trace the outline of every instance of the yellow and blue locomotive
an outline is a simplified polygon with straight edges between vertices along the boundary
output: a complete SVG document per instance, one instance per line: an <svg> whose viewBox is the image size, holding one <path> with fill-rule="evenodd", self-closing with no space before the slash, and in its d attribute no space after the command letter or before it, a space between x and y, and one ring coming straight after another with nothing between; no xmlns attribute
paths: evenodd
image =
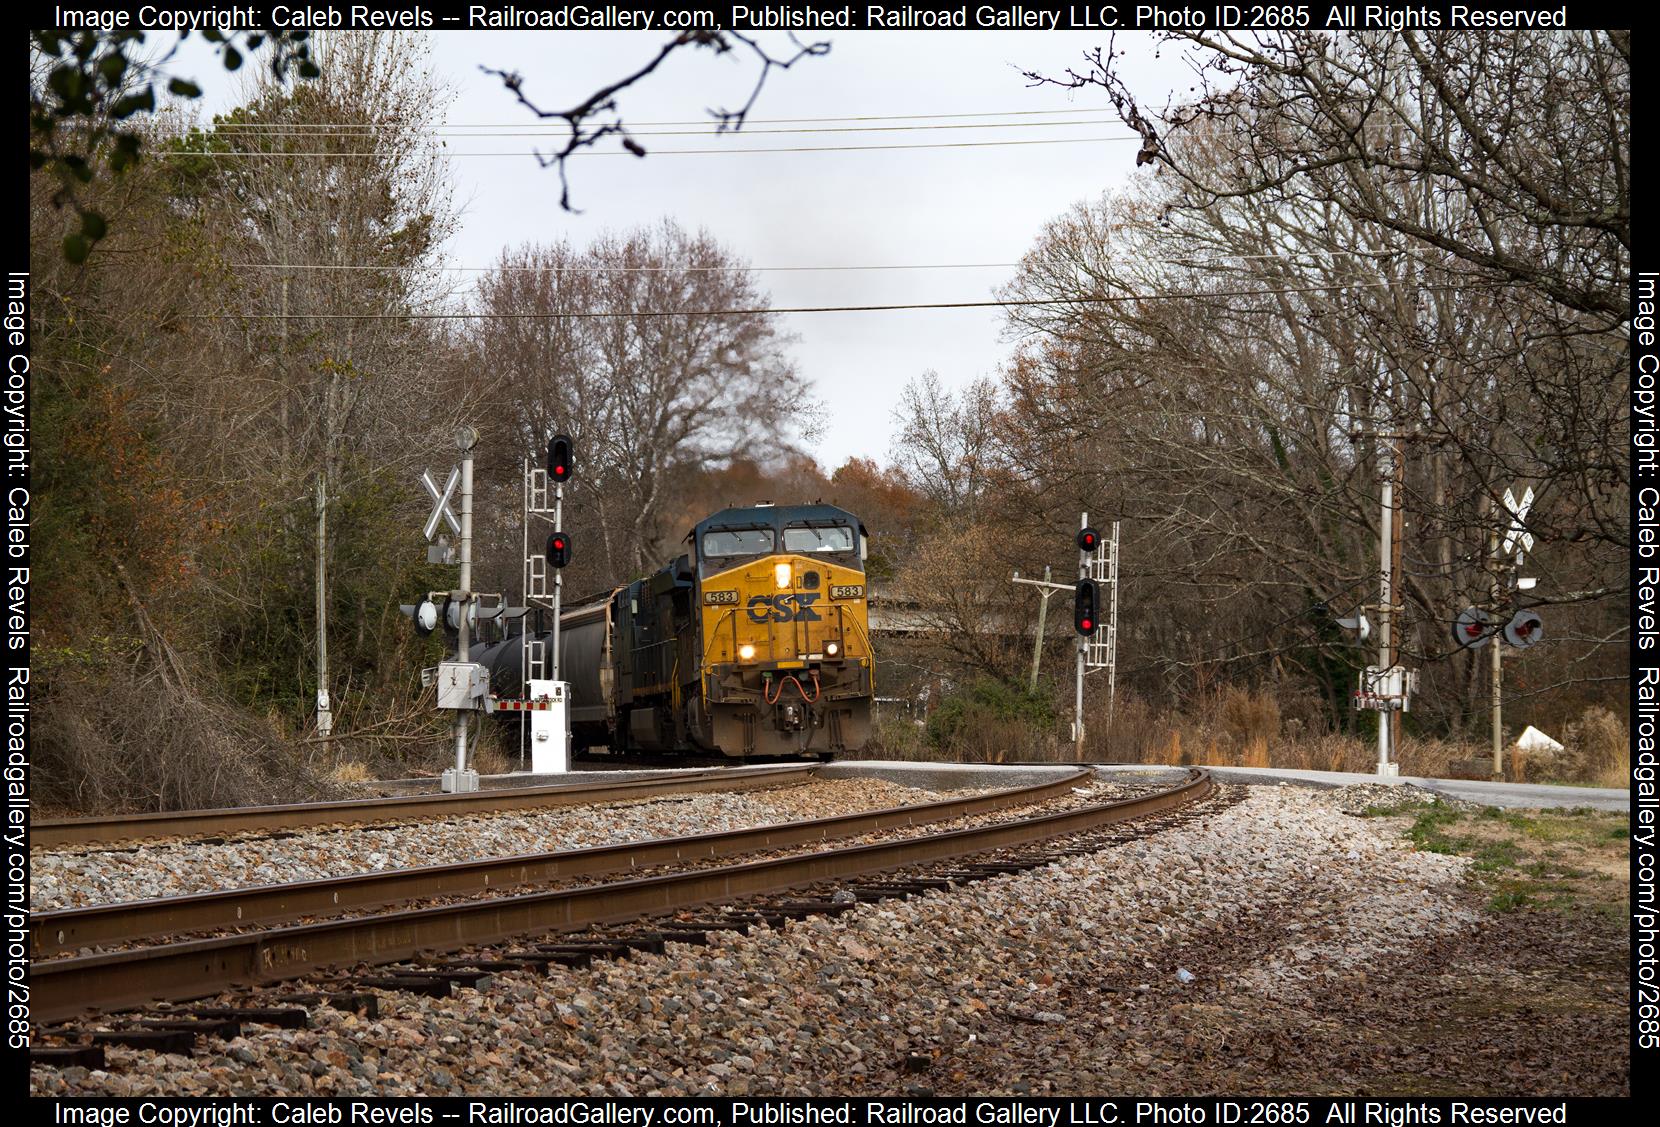
<svg viewBox="0 0 1660 1127"><path fill-rule="evenodd" d="M827 755L863 748L870 734L874 668L867 614L867 531L856 516L832 505L759 506L720 510L697 524L685 539L689 550L664 568L561 616L561 677L569 683L572 746L651 751L701 750L734 758ZM496 693L518 692L521 639L511 638L476 655L491 668Z"/></svg>

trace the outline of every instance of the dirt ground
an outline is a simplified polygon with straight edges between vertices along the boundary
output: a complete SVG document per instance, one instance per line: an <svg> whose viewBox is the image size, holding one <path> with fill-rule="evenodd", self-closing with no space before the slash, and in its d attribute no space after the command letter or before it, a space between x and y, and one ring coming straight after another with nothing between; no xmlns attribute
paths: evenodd
<svg viewBox="0 0 1660 1127"><path fill-rule="evenodd" d="M1188 986L1153 977L1152 988L1101 980L1074 984L1083 1009L1110 1002L1125 1017L1118 1024L1064 1050L1052 1045L1047 1053L1091 1060L1091 1087L1161 1094L1416 1096L1626 1095L1630 1093L1627 900L1627 821L1625 816L1587 811L1559 813L1458 809L1436 802L1366 812L1384 833L1406 835L1419 849L1472 857L1471 870L1454 897L1479 920L1474 929L1417 946L1412 954L1330 972L1311 989L1243 983L1238 973L1295 940L1283 915L1270 905L1150 956L1152 964L1185 966L1196 977ZM942 1094L983 1090L998 1080L970 1069L929 1077L929 1088ZM1033 1059L1031 1073L1040 1076L1046 1062ZM1024 1040L1030 1031L1010 1030L1010 1040Z"/></svg>
<svg viewBox="0 0 1660 1127"><path fill-rule="evenodd" d="M1409 960L1375 968L1362 982L1340 980L1314 997L1279 1010L1272 999L1259 999L1246 1036L1228 1047L1238 1054L1225 1066L1200 1069L1217 1091L1378 1095L1629 1095L1628 823L1625 815L1582 810L1573 812L1458 810L1438 802L1366 812L1422 849L1468 856L1474 860L1464 892L1481 915L1476 933L1434 943Z"/></svg>

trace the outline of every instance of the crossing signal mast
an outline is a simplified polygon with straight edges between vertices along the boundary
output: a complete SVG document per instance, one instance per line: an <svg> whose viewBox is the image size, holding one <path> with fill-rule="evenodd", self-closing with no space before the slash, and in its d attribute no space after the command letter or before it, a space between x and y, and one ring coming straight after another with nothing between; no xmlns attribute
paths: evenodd
<svg viewBox="0 0 1660 1127"><path fill-rule="evenodd" d="M1468 607L1458 615L1453 624L1453 640L1459 647L1474 650L1493 642L1490 668L1492 777L1503 777L1502 691L1502 642L1520 650L1543 641L1544 625L1541 616L1529 609L1514 610L1515 591L1532 589L1537 579L1516 576L1535 540L1526 527L1526 518L1534 501L1534 491L1528 487L1519 502L1511 488L1503 492L1504 514L1498 514L1489 536L1490 608ZM1507 515L1510 523L1501 535L1500 524ZM1513 553L1513 562L1504 558Z"/></svg>
<svg viewBox="0 0 1660 1127"><path fill-rule="evenodd" d="M1072 591L1074 598L1074 630L1078 637L1073 735L1076 759L1083 761L1083 689L1086 670L1106 668L1108 672L1108 732L1110 737L1115 691L1119 522L1113 522L1110 542L1104 542L1098 530L1088 524L1088 514L1083 513L1076 539L1079 555L1078 579L1071 585L1050 581L1050 570L1046 566L1044 580L1026 579L1015 572L1013 582L1038 588L1042 594L1030 685L1036 689L1043 640L1048 598L1057 592ZM1108 593L1109 604L1103 624L1102 588Z"/></svg>
<svg viewBox="0 0 1660 1127"><path fill-rule="evenodd" d="M563 570L572 561L573 541L561 522L564 487L574 476L574 439L562 432L550 438L542 466L525 459L524 550L524 598L526 607L544 607L552 612L551 636L546 644L527 625L522 634L521 664L527 700L549 706L529 712L532 770L538 773L561 773L569 770L568 686L559 679ZM531 551L531 522L547 522L553 526L541 543L541 552Z"/></svg>
<svg viewBox="0 0 1660 1127"><path fill-rule="evenodd" d="M1084 678L1088 670L1105 668L1108 673L1108 731L1109 739L1115 699L1119 540L1119 522L1113 521L1110 540L1104 540L1099 531L1088 523L1088 513L1082 515L1076 541L1079 552L1079 578L1074 589L1074 628L1079 637L1076 672L1074 736L1076 759L1082 763L1084 743ZM1102 607L1103 588L1110 600L1110 607Z"/></svg>

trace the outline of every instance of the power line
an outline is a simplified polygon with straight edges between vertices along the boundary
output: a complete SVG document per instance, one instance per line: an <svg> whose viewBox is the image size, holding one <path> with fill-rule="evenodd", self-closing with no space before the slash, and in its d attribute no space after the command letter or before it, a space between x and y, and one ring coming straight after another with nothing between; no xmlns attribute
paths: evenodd
<svg viewBox="0 0 1660 1127"><path fill-rule="evenodd" d="M752 272L757 273L804 272L841 272L1017 268L1022 262L1004 262L795 266L705 266L683 265L645 266L614 266L595 264L564 266L530 266L507 264L484 266L282 263L229 263L233 269L264 269L286 271L393 271L422 270L447 273L542 273L563 274L664 273L674 272L695 273ZM1184 257L1141 259L1141 261L1181 266L1210 267L1226 262L1288 259L1300 257L1349 256L1367 258L1384 258L1406 253L1402 251L1378 252L1338 249L1329 251L1311 250L1253 254L1219 254L1206 259Z"/></svg>
<svg viewBox="0 0 1660 1127"><path fill-rule="evenodd" d="M778 153L942 149L1097 143L1107 141L1141 141L1140 136L1115 136L1111 137L1034 139L1022 140L827 146L726 148L714 149L656 149L644 155L720 155L744 153ZM229 158L260 157L286 158L303 157L347 158L352 157L379 157L384 155L373 151L336 152L246 151L221 152L198 150L172 150L163 154L170 157L183 156ZM536 157L541 155L532 150L501 152L444 152L446 156L475 157ZM587 149L571 154L576 157L636 156L626 151L599 151Z"/></svg>
<svg viewBox="0 0 1660 1127"><path fill-rule="evenodd" d="M948 120L991 117L1058 116L1100 113L1100 107L1071 109L902 114L896 115L856 115L832 117L746 118L746 124L794 124L859 121ZM215 127L223 129L250 130L266 128L315 128L330 127L335 123L240 123L228 122ZM472 129L516 127L525 123L517 122L449 123L443 128ZM708 119L687 121L643 121L634 124L647 128L707 125ZM342 128L376 129L399 123L390 122L339 123Z"/></svg>
<svg viewBox="0 0 1660 1127"><path fill-rule="evenodd" d="M690 310L652 310L510 313L470 312L374 314L303 313L293 314L249 313L233 314L249 320L309 319L314 320L531 320L687 317L1000 308L1054 305L1098 305L1191 298L1248 297L1395 287L1395 282L1373 281L1289 288L1224 291L1167 292L1144 294L868 305ZM218 319L228 314L185 314L186 319ZM1471 287L1448 285L1415 287L1427 290L1467 288ZM1493 289L1522 283L1494 283Z"/></svg>
<svg viewBox="0 0 1660 1127"><path fill-rule="evenodd" d="M802 128L768 129L687 129L660 131L628 129L631 137L668 137L887 132L906 131L1060 128L1119 124L1115 119L1086 119L1054 122L1008 122ZM314 128L270 129L263 127L240 128L226 131L228 135L239 139L247 137L274 139L311 138L370 139L375 134L348 126L319 126ZM500 132L450 132L448 126L416 131L434 137L472 138L501 137L533 137L556 138L569 134L569 126L562 125ZM1133 139L1127 133L1122 139Z"/></svg>
<svg viewBox="0 0 1660 1127"><path fill-rule="evenodd" d="M230 263L231 268L250 269L339 271L415 270L422 269L440 272L489 272L576 274L607 273L630 273L823 272L1013 268L1019 266L1018 262L989 263L905 264L758 267L750 266L701 266L679 265L632 267L596 265L562 266L528 266L500 265L480 267L466 266L435 266L343 264Z"/></svg>

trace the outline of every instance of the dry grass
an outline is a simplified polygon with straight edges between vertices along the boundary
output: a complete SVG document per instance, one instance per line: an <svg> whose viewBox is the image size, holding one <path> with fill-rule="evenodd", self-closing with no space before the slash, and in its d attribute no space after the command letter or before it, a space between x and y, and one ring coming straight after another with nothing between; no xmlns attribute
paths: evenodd
<svg viewBox="0 0 1660 1127"><path fill-rule="evenodd" d="M192 686L117 670L98 674L57 672L36 701L34 778L42 803L68 810L94 812L222 807L338 796L328 779L308 766L303 752L284 744L244 712Z"/></svg>
<svg viewBox="0 0 1660 1127"><path fill-rule="evenodd" d="M337 764L329 773L330 779L337 784L345 786L364 784L373 780L374 776L366 764L354 760L348 760Z"/></svg>
<svg viewBox="0 0 1660 1127"><path fill-rule="evenodd" d="M1226 687L1203 695L1196 707L1180 712L1159 709L1126 693L1118 699L1110 733L1103 714L1090 718L1085 750L1086 761L1295 769L1370 774L1376 770L1375 738L1324 731L1303 717L1308 710L1295 704L1289 719L1271 691ZM1067 717L1063 714L1051 732L1034 733L1015 723L988 723L972 729L944 754L930 746L919 727L906 718L879 718L872 754L899 759L999 762L1008 759L1071 762L1075 749L1066 737ZM1591 708L1564 732L1565 753L1555 756L1529 755L1511 746L1506 752L1506 775L1514 781L1561 782L1618 787L1629 781L1629 741L1619 717L1607 709ZM1449 777L1456 761L1488 760L1490 745L1484 740L1466 743L1406 734L1394 754L1403 776Z"/></svg>

